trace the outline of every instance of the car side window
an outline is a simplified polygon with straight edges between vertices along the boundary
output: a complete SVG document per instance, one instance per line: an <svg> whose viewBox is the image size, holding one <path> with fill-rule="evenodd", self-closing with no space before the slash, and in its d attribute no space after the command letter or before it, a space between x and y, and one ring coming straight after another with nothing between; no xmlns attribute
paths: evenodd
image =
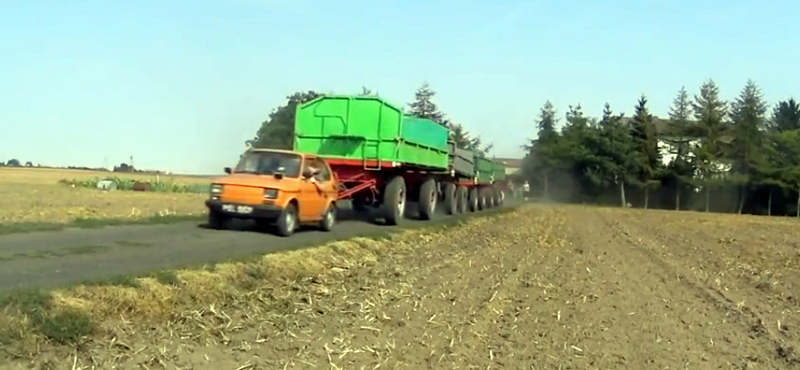
<svg viewBox="0 0 800 370"><path fill-rule="evenodd" d="M320 172L318 175L318 180L322 182L326 182L331 180L331 174L328 167L324 161L318 158L316 159L315 160L315 165L319 170L320 168Z"/></svg>

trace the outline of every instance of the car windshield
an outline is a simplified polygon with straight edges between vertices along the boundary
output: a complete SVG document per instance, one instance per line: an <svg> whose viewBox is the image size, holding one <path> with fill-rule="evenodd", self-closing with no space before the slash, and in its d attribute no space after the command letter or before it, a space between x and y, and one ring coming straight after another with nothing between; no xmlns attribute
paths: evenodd
<svg viewBox="0 0 800 370"><path fill-rule="evenodd" d="M250 152L243 155L233 172L240 173L269 174L274 174L278 172L282 173L284 177L299 177L300 169L301 157L296 154L275 152Z"/></svg>

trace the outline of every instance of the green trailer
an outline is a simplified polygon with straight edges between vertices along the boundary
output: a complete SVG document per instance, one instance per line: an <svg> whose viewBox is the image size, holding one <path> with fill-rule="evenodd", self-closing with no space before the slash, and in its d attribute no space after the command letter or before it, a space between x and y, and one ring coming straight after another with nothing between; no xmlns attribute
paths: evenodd
<svg viewBox="0 0 800 370"><path fill-rule="evenodd" d="M493 184L494 162L484 157L485 156L475 155L475 179L476 183L483 185Z"/></svg>
<svg viewBox="0 0 800 370"><path fill-rule="evenodd" d="M495 183L502 182L506 180L506 167L504 163L497 161L493 161L494 170L493 173L493 182Z"/></svg>
<svg viewBox="0 0 800 370"><path fill-rule="evenodd" d="M377 97L325 96L298 106L296 113L294 147L296 151L316 154L324 158L333 160L361 162L365 168L379 169L383 167L408 167L424 169L432 171L447 171L449 162L448 129L430 120L408 116L403 113L402 109Z"/></svg>
<svg viewBox="0 0 800 370"><path fill-rule="evenodd" d="M339 199L350 199L356 210L366 210L370 206L377 206L388 224L396 224L404 217L406 201L412 199L419 202L419 214L422 219L432 219L438 201L442 197L447 214L482 210L497 205L493 184L494 162L469 150L459 149L449 139L450 129L427 119L406 115L400 107L376 97L346 96L324 96L297 106L294 131L294 151L319 155L329 164L340 186Z"/></svg>

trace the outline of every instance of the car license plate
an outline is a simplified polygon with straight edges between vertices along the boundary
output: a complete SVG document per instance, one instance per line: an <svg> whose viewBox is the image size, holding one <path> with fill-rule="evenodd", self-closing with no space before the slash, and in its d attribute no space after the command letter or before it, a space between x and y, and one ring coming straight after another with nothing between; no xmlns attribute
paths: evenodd
<svg viewBox="0 0 800 370"><path fill-rule="evenodd" d="M253 212L253 207L249 206L241 205L224 204L223 206L222 204L222 210L228 212L243 214L248 214Z"/></svg>

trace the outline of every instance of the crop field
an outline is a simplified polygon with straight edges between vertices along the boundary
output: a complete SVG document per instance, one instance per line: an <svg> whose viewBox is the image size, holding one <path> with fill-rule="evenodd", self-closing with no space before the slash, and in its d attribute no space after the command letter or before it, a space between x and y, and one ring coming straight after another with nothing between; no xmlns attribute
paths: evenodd
<svg viewBox="0 0 800 370"><path fill-rule="evenodd" d="M190 215L203 213L205 194L164 192L105 191L79 186L72 186L59 182L63 180L87 181L95 178L116 177L131 180L155 181L155 176L139 174L124 174L74 170L30 168L13 168L1 167L0 172L0 224L41 222L62 223L73 221L77 219L117 219L146 218L158 215ZM209 179L185 177L160 176L160 181L201 187L208 183Z"/></svg>
<svg viewBox="0 0 800 370"><path fill-rule="evenodd" d="M38 293L17 294L5 299L6 310L0 316L1 369L534 369L783 369L800 367L797 351L800 308L795 297L800 286L800 244L796 219L554 205L528 204L505 213L470 218L458 225L406 231L384 238L356 238L315 247L193 269L161 272L142 279L127 278L57 290L49 295Z"/></svg>

